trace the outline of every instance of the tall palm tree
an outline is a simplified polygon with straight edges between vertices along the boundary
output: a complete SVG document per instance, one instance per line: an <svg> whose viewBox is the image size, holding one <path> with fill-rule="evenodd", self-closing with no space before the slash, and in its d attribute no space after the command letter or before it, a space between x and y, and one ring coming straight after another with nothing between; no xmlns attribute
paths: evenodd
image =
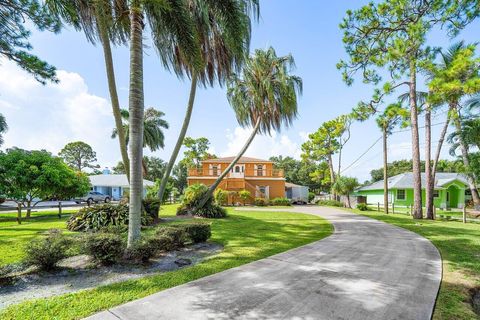
<svg viewBox="0 0 480 320"><path fill-rule="evenodd" d="M263 134L281 130L283 126L288 127L297 116L297 95L302 94L302 81L300 77L289 74L295 65L292 55L278 57L274 49L271 47L265 51L256 49L253 56L247 59L241 75L234 74L228 82L228 89L227 93L228 99L235 113L239 125L243 127L253 127L252 133L238 154L230 164L210 187L199 205L200 208L204 206L222 180L231 170L245 152L253 140L257 133Z"/></svg>
<svg viewBox="0 0 480 320"><path fill-rule="evenodd" d="M87 40L93 44L100 42L102 46L108 86L112 108L112 112L114 117L122 160L125 165L127 177L129 179L129 161L126 144L125 133L122 126L122 120L118 95L112 54L111 43L115 45L124 45L128 43L129 34L128 1L100 0L93 1L75 0L47 0L46 4L52 13L62 18L64 22L73 26L78 30L82 30L85 34Z"/></svg>
<svg viewBox="0 0 480 320"><path fill-rule="evenodd" d="M182 59L174 58L172 68L180 77L184 73L191 75L191 84L189 97L183 123L160 185L158 196L162 200L172 170L187 132L191 117L198 83L204 86L213 86L217 80L221 86L232 71L239 70L249 49L251 33L251 15L257 20L259 13L258 0L236 0L210 1L188 0L189 13L193 16L200 43L202 60L202 69L196 69L185 63ZM170 66L170 61L164 61L165 66ZM158 39L162 43L165 39ZM161 54L161 56L168 56L168 54Z"/></svg>
<svg viewBox="0 0 480 320"><path fill-rule="evenodd" d="M408 118L408 112L406 109L402 108L400 102L395 104L391 104L385 108L384 112L376 119L377 124L382 131L383 145L383 164L384 186L384 211L387 215L390 212L388 207L389 201L388 194L389 190L388 183L388 163L387 140L389 135L391 135L393 129L400 123Z"/></svg>
<svg viewBox="0 0 480 320"><path fill-rule="evenodd" d="M1 114L0 115L0 147L4 142L3 135L8 129L8 125L7 125L5 117Z"/></svg>
<svg viewBox="0 0 480 320"><path fill-rule="evenodd" d="M462 129L461 121L462 117L461 112L461 100L466 96L475 94L480 91L480 72L479 70L480 60L475 57L475 45L466 45L462 42L458 42L450 47L447 51L441 52L441 62L433 68L430 77L429 87L431 94L431 100L437 103L445 103L448 105L447 118L444 127L441 132L433 173L435 175L436 166L442 145L450 122L453 122L456 132L460 133ZM473 200L475 206L480 207L480 197L474 181L473 177L467 176ZM468 147L460 137L459 144L461 155L465 167L469 167Z"/></svg>
<svg viewBox="0 0 480 320"><path fill-rule="evenodd" d="M168 129L169 125L167 121L163 119L165 113L161 111L157 110L153 108L149 108L144 111L143 128L143 148L148 147L152 152L164 148L164 133L162 129ZM123 121L122 127L124 132L126 132L125 141L127 146L129 142L129 111L125 109L121 109L121 114ZM117 128L113 128L111 137L114 139L117 138L118 134Z"/></svg>

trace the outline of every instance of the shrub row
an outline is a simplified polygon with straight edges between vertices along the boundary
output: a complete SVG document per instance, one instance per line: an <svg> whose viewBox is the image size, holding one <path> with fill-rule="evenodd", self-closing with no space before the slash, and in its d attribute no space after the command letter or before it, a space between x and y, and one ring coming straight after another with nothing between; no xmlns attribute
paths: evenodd
<svg viewBox="0 0 480 320"><path fill-rule="evenodd" d="M316 202L317 205L324 206L329 206L342 207L344 206L342 202L334 200L320 200Z"/></svg>
<svg viewBox="0 0 480 320"><path fill-rule="evenodd" d="M153 257L160 252L174 250L182 247L189 243L197 243L207 241L211 236L211 225L207 223L194 222L190 223L158 226L153 236L143 236L131 247L126 249L125 234L126 229L121 229L120 226L112 226L105 228L98 232L89 233L83 236L83 252L91 256L95 262L105 265L111 265L123 258L124 260L135 263L143 263L148 261ZM43 270L50 270L54 269L58 262L67 257L67 251L70 247L71 241L58 230L51 230L47 236L33 240L26 249L26 263L30 265L34 265Z"/></svg>
<svg viewBox="0 0 480 320"><path fill-rule="evenodd" d="M255 206L266 206L270 205L279 206L291 206L291 202L290 199L286 198L278 197L279 198L275 198L269 201L268 199L262 198L255 198L254 203Z"/></svg>

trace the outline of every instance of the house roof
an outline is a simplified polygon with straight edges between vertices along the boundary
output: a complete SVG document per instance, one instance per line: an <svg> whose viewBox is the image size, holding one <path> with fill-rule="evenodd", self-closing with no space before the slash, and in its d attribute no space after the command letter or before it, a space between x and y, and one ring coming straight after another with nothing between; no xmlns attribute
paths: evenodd
<svg viewBox="0 0 480 320"><path fill-rule="evenodd" d="M306 187L301 185L300 185L287 182L285 182L285 187L289 188L296 187Z"/></svg>
<svg viewBox="0 0 480 320"><path fill-rule="evenodd" d="M394 176L388 179L389 188L394 189L404 189L413 188L413 173L409 172L410 173L405 173ZM446 185L454 181L459 181L464 184L468 186L468 181L464 175L456 173L436 173L436 177L435 181L434 188L441 188ZM372 184L357 189L357 191L372 190L383 190L383 186L384 180L380 180ZM421 173L422 187L423 189L426 184L426 178L425 173Z"/></svg>
<svg viewBox="0 0 480 320"><path fill-rule="evenodd" d="M127 176L124 174L101 174L99 175L95 175L89 176L90 181L93 186L116 187L129 187ZM144 179L143 182L144 187L149 186L153 186L154 182Z"/></svg>
<svg viewBox="0 0 480 320"><path fill-rule="evenodd" d="M241 157L238 162L239 163L258 163L256 162L263 163L270 163L273 161L255 158L247 157ZM235 159L235 155L231 157L225 157L212 159L208 159L201 162L208 163L220 163L231 162Z"/></svg>

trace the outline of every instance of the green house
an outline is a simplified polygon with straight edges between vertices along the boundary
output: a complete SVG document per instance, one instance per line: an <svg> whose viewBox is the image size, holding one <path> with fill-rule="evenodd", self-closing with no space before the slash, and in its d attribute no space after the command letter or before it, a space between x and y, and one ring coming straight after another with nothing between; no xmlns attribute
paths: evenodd
<svg viewBox="0 0 480 320"><path fill-rule="evenodd" d="M464 175L453 173L437 173L434 188L434 204L436 208L444 209L455 208L463 208L466 200L470 199L470 191L468 187L468 183ZM413 173L404 173L389 178L388 181L389 190L388 194L390 203L400 207L413 205ZM356 190L355 195L366 197L367 204L378 204L383 205L384 201L384 191L383 187L384 181L382 180L369 185L364 186ZM425 203L425 191L424 186L426 185L425 174L422 172L422 203Z"/></svg>

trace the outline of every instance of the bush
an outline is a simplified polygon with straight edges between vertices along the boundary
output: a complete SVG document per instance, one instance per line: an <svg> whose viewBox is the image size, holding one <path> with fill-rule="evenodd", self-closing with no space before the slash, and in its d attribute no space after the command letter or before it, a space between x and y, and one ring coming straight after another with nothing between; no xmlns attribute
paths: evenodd
<svg viewBox="0 0 480 320"><path fill-rule="evenodd" d="M227 204L228 198L228 192L222 189L218 188L217 188L214 193L214 198L217 205L223 206Z"/></svg>
<svg viewBox="0 0 480 320"><path fill-rule="evenodd" d="M189 240L193 243L198 243L207 241L211 236L211 225L206 223L186 223L188 224L178 225L183 228Z"/></svg>
<svg viewBox="0 0 480 320"><path fill-rule="evenodd" d="M161 226L157 228L156 233L155 232L156 237L160 237L162 236L170 238L172 243L171 245L171 249L176 249L184 246L187 240L187 234L184 228L180 228L176 226Z"/></svg>
<svg viewBox="0 0 480 320"><path fill-rule="evenodd" d="M246 202L250 199L251 195L251 193L247 190L243 190L239 191L239 196L241 200L242 200L244 205L245 205Z"/></svg>
<svg viewBox="0 0 480 320"><path fill-rule="evenodd" d="M128 226L126 225L108 225L110 226L103 227L98 231L105 233L110 233L120 235L124 234L128 232Z"/></svg>
<svg viewBox="0 0 480 320"><path fill-rule="evenodd" d="M101 204L82 208L77 213L73 214L67 222L67 229L73 231L96 231L108 226L123 225L128 225L128 206L120 204L119 205L107 203L109 204ZM152 223L152 218L142 213L142 225L148 225Z"/></svg>
<svg viewBox="0 0 480 320"><path fill-rule="evenodd" d="M264 198L255 198L254 203L255 206L268 206L269 204L268 200Z"/></svg>
<svg viewBox="0 0 480 320"><path fill-rule="evenodd" d="M158 235L157 233L151 240L152 243L158 251L170 251L176 248L171 237L163 235Z"/></svg>
<svg viewBox="0 0 480 320"><path fill-rule="evenodd" d="M143 206L147 216L151 217L154 220L158 220L159 216L159 210L161 205L161 201L157 198L147 198L143 200Z"/></svg>
<svg viewBox="0 0 480 320"><path fill-rule="evenodd" d="M357 209L361 211L368 211L369 209L367 205L368 204L362 203L358 203L356 206Z"/></svg>
<svg viewBox="0 0 480 320"><path fill-rule="evenodd" d="M210 197L202 208L197 209L199 203L208 190L208 187L203 184L195 184L188 187L185 191L184 195L182 199L182 203L177 209L177 215L191 215L200 216L206 218L222 218L226 217L226 210L220 206L214 203L213 198L214 197Z"/></svg>
<svg viewBox="0 0 480 320"><path fill-rule="evenodd" d="M32 240L25 249L26 257L25 262L29 265L34 265L43 270L50 270L54 269L59 261L67 257L67 252L70 242L58 229L51 229L46 237Z"/></svg>
<svg viewBox="0 0 480 320"><path fill-rule="evenodd" d="M125 245L120 235L109 233L93 233L86 237L85 244L85 252L91 256L95 261L105 265L109 265L115 263L124 251Z"/></svg>
<svg viewBox="0 0 480 320"><path fill-rule="evenodd" d="M279 198L274 198L272 201L272 205L279 206L291 206L291 202L290 199L286 198L285 198L277 197Z"/></svg>
<svg viewBox="0 0 480 320"><path fill-rule="evenodd" d="M311 192L309 192L308 195L308 202L310 203L314 200L315 196L315 193Z"/></svg>
<svg viewBox="0 0 480 320"><path fill-rule="evenodd" d="M154 238L149 238L143 237L126 250L124 257L127 260L132 261L138 263L145 263L149 261L159 250L156 244L158 244Z"/></svg>
<svg viewBox="0 0 480 320"><path fill-rule="evenodd" d="M317 200L317 205L324 206L328 206L343 207L343 203L339 201L333 200L319 200L318 202Z"/></svg>

